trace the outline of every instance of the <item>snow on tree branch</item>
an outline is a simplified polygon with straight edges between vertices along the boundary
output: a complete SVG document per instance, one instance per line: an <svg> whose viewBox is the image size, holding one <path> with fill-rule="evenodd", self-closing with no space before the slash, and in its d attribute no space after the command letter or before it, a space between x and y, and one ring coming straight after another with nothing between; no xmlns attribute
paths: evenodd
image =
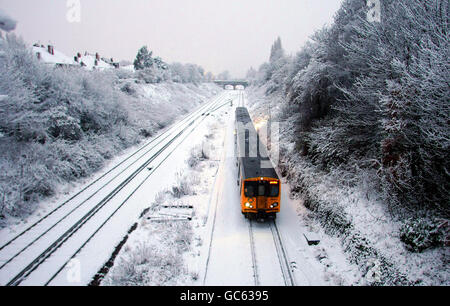
<svg viewBox="0 0 450 306"><path fill-rule="evenodd" d="M17 22L7 15L4 11L0 10L0 29L8 32L14 30L16 27Z"/></svg>

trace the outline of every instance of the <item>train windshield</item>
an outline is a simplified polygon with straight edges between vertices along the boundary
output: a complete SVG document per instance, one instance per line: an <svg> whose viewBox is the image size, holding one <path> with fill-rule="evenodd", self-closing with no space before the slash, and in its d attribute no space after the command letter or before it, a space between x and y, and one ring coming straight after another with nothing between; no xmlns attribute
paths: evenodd
<svg viewBox="0 0 450 306"><path fill-rule="evenodd" d="M256 196L255 193L257 186L257 182L245 182L244 188L244 192L246 197L254 197Z"/></svg>
<svg viewBox="0 0 450 306"><path fill-rule="evenodd" d="M244 192L246 197L266 196L269 197L277 197L279 194L279 186L278 181L276 184L272 183L270 183L267 181L249 181L244 183Z"/></svg>
<svg viewBox="0 0 450 306"><path fill-rule="evenodd" d="M261 183L259 184L258 185L258 196L265 196L266 194L266 186L265 186L266 184Z"/></svg>
<svg viewBox="0 0 450 306"><path fill-rule="evenodd" d="M269 197L278 197L279 193L279 185L278 183L276 184L270 184L269 187L270 185L269 192Z"/></svg>

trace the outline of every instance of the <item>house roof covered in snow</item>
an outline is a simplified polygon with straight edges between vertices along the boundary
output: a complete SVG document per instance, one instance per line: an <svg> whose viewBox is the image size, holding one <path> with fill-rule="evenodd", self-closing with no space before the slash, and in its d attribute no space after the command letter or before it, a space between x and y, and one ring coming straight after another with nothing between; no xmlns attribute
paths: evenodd
<svg viewBox="0 0 450 306"><path fill-rule="evenodd" d="M78 63L84 63L85 67L90 70L95 69L110 69L115 67L111 64L100 58L98 60L96 55L88 54L90 53L85 53L85 54L80 57L79 56Z"/></svg>
<svg viewBox="0 0 450 306"><path fill-rule="evenodd" d="M46 46L35 44L32 49L34 54L36 55L39 60L47 64L55 65L74 66L82 66L86 69L90 70L99 69L111 69L115 67L113 61L102 58L97 54L90 54L85 52L83 56L80 52L75 57L70 57L57 50L51 45Z"/></svg>
<svg viewBox="0 0 450 306"><path fill-rule="evenodd" d="M74 61L75 60L58 51L53 48L51 53L49 50L49 47L39 46L34 45L36 46L33 46L33 53L37 55L38 53L41 61L48 64L52 64L57 65L55 64L72 65L80 65Z"/></svg>

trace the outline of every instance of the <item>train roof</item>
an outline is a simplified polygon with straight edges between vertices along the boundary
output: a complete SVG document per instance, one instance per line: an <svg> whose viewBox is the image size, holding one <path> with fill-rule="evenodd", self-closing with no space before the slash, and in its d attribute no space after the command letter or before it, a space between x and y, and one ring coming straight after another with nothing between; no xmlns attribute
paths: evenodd
<svg viewBox="0 0 450 306"><path fill-rule="evenodd" d="M243 167L243 175L244 179L265 177L278 179L278 176L268 156L266 146L261 141L255 129L247 109L244 107L238 107L236 110L236 123L237 145L238 148L237 153Z"/></svg>
<svg viewBox="0 0 450 306"><path fill-rule="evenodd" d="M236 110L236 121L244 123L247 123L252 122L248 111L247 108L243 107L237 107Z"/></svg>
<svg viewBox="0 0 450 306"><path fill-rule="evenodd" d="M241 160L243 167L243 179L257 178L261 177L278 179L278 175L272 165L270 159L263 160L257 157L242 157ZM268 168L263 167L266 164Z"/></svg>

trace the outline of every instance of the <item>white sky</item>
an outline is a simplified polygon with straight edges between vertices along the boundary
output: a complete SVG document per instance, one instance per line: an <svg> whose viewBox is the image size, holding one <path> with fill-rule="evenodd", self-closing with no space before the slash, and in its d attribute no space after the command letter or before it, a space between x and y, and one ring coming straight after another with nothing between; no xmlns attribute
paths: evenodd
<svg viewBox="0 0 450 306"><path fill-rule="evenodd" d="M279 35L282 40L283 46L288 54L295 54L315 30L320 28L325 24L331 24L333 16L338 9L342 0L81 0L81 23L71 23L66 19L68 0L0 0L0 8L19 22L15 32L21 36L29 43L39 42L43 44L52 43L59 50L71 56L80 51L98 52L104 57L113 57L118 60L126 59L133 61L140 46L146 45L157 55L167 62L195 63L216 74L226 70L236 77L243 77L250 66L257 67L268 60L271 45Z"/></svg>

